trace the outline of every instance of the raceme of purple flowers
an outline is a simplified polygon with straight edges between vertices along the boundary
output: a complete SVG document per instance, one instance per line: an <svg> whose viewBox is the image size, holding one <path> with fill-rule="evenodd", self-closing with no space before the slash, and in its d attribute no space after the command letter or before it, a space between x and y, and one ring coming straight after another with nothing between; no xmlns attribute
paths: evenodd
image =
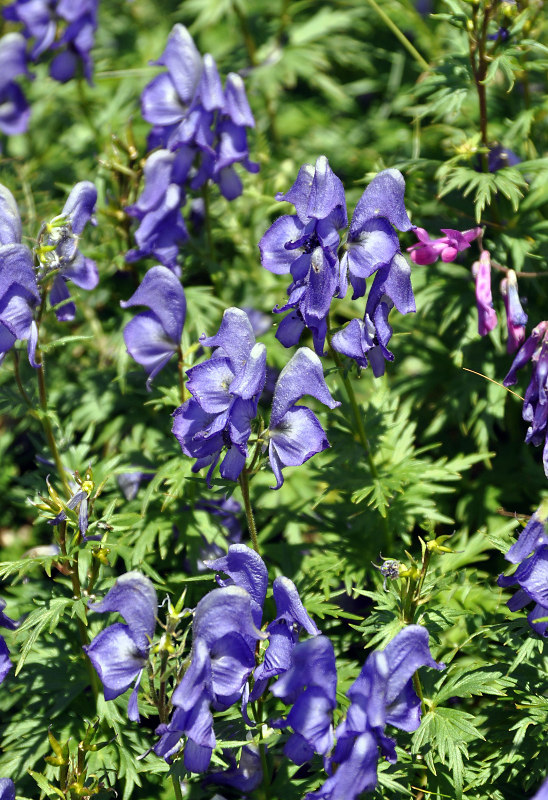
<svg viewBox="0 0 548 800"><path fill-rule="evenodd" d="M537 325L518 351L508 373L502 383L507 387L514 385L517 381L517 372L530 361L532 365L532 373L530 381L525 393L522 416L529 424L525 439L526 442L538 446L544 443L543 456L544 471L548 478L548 440L547 436L548 408L548 334L548 321L542 321Z"/></svg>
<svg viewBox="0 0 548 800"><path fill-rule="evenodd" d="M345 718L333 732L337 677L333 647L309 616L292 581L279 575L271 587L277 615L267 625L262 619L268 584L268 570L259 555L243 544L231 545L227 554L205 565L226 577L217 576L218 587L201 599L193 613L191 660L171 699L173 710L170 720L156 729L160 737L153 750L168 761L184 747L184 765L189 771L200 773L207 771L216 742L213 714L239 703L245 723L254 728L255 722L248 716L248 703L264 696L267 691L288 708L286 715L270 721L273 727L287 731L284 752L297 765L306 763L317 753L324 757L327 778L319 790L308 795L309 800L331 800L356 797L363 790L375 788L379 754L395 762L395 741L384 733L387 724L405 731L415 731L420 722L421 704L413 688L412 676L422 665L441 670L444 665L433 660L428 647L428 630L415 624L404 628L383 651L372 652L348 693L351 703ZM137 686L149 652L157 608L155 592L148 579L136 572L120 577L101 603L89 606L95 611L119 611L128 624L115 623L98 635L86 650L103 682L106 700L115 698L137 681L129 703L129 718L138 719ZM228 771L208 774L207 782L231 786L243 791L256 787L262 778L260 763L252 746L243 748L238 766L232 757ZM257 666L255 653L263 654ZM309 637L299 640L303 631Z"/></svg>
<svg viewBox="0 0 548 800"><path fill-rule="evenodd" d="M527 619L531 627L535 632L544 637L548 636L548 536L546 532L546 524L548 520L548 503L544 500L522 531L518 539L512 546L505 556L506 560L519 566L511 576L500 575L498 581L499 586L506 587L517 584L519 588L507 604L511 611L518 611L533 602L534 606L528 614Z"/></svg>
<svg viewBox="0 0 548 800"><path fill-rule="evenodd" d="M139 220L135 235L137 247L127 253L126 260L131 261L150 256L176 272L179 247L188 237L181 209L185 203L187 190L198 190L210 180L218 184L222 195L230 201L242 193L243 187L234 165L241 164L248 172L258 172L259 165L250 161L247 142L247 128L254 127L254 119L248 103L242 78L235 73L229 73L223 88L215 61L210 54L200 55L187 29L178 23L170 33L164 53L155 63L165 67L167 71L154 78L143 90L141 101L143 118L154 126L149 137L149 149L155 150L147 159L144 169L144 190L136 203L126 209L127 213Z"/></svg>
<svg viewBox="0 0 548 800"><path fill-rule="evenodd" d="M395 229L409 232L413 227L404 206L405 183L400 171L389 169L377 174L364 192L354 211L345 242L341 243L341 232L348 224L344 188L339 178L333 173L325 156L320 156L315 163L302 166L295 182L288 192L278 194L275 199L292 203L297 214L278 217L259 242L262 265L274 274L290 274L293 282L288 286L288 303L273 310L277 313L289 311L278 326L276 336L287 348L297 343L306 327L311 332L316 352L323 356L328 327L328 317L332 299L345 297L350 280L354 300L365 295L367 279L375 275L368 297L363 318L352 320L345 329L334 334L330 343L335 350L352 358L363 368L370 362L375 376L383 374L385 359L392 360L394 355L386 348L392 334L387 315L394 306L404 314L415 310L409 265L401 252Z"/></svg>
<svg viewBox="0 0 548 800"><path fill-rule="evenodd" d="M246 463L252 421L257 415L258 402L266 381L266 349L263 343L256 343L252 325L247 314L238 308L229 308L224 313L219 331L212 337L201 337L201 344L216 348L210 358L188 370L186 388L192 396L174 412L173 431L185 454L196 459L193 472L208 466L208 483L218 462L222 478L237 480ZM269 427L262 435L262 450L268 442L268 455L278 489L283 483L282 469L286 466L298 466L329 445L322 427L311 410L296 403L305 395L310 395L331 409L339 405L332 397L327 387L319 358L309 348L300 348L283 369L275 386Z"/></svg>
<svg viewBox="0 0 548 800"><path fill-rule="evenodd" d="M60 216L43 226L35 252L38 265L35 271L32 251L22 241L22 230L20 214L14 197L6 187L0 185L0 363L17 340L27 341L29 361L33 367L38 367L35 358L38 332L33 312L40 300L40 283L53 278L50 294L50 301L59 320L70 320L74 318L75 307L66 284L70 280L82 289L93 289L98 283L98 274L95 262L83 255L79 249L79 239L87 223L91 220L97 194L94 185L86 180L77 184L71 191Z"/></svg>

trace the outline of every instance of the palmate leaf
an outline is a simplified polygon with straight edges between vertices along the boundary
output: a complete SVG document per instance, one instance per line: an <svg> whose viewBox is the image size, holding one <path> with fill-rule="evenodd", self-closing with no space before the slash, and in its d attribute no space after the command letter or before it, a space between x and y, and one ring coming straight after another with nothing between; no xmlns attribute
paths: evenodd
<svg viewBox="0 0 548 800"><path fill-rule="evenodd" d="M496 669L482 668L470 671L470 666L468 665L464 668L459 668L452 673L432 699L435 703L442 703L453 697L471 697L475 695L480 696L487 694L504 697L506 694L504 689L516 682L503 677L504 673Z"/></svg>
<svg viewBox="0 0 548 800"><path fill-rule="evenodd" d="M72 598L62 597L52 598L48 606L41 606L31 613L17 630L16 638L25 640L21 651L15 674L17 676L23 666L26 659L40 635L47 630L50 634L56 629L61 619L69 607L75 602Z"/></svg>
<svg viewBox="0 0 548 800"><path fill-rule="evenodd" d="M469 167L463 166L445 165L437 171L437 177L440 182L440 198L457 189L463 189L463 196L467 197L470 193L474 193L475 214L477 223L481 221L482 213L499 191L510 200L515 211L519 208L519 201L523 195L522 189L527 186L527 182L517 169L513 167L505 167L494 173L483 173Z"/></svg>

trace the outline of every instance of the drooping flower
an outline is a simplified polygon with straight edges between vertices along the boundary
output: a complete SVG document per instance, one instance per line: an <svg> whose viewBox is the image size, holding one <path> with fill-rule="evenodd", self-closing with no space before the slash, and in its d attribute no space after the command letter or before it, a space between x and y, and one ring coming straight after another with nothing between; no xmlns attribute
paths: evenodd
<svg viewBox="0 0 548 800"><path fill-rule="evenodd" d="M266 347L262 344L256 344L251 324L245 312L236 308L229 308L224 313L219 331L212 337L201 337L202 344L217 348L211 358L188 370L188 380L186 386L192 397L174 412L173 432L179 442L184 453L197 459L192 469L196 472L205 466L210 466L206 477L209 482L222 453L226 449L220 468L221 475L230 480L237 480L247 457L247 444L251 431L251 420L256 416L258 400L266 380Z"/></svg>
<svg viewBox="0 0 548 800"><path fill-rule="evenodd" d="M507 348L509 353L515 352L525 340L525 327L528 321L528 317L523 310L518 293L517 277L514 270L508 270L507 275L501 282L500 287L506 310L508 335Z"/></svg>
<svg viewBox="0 0 548 800"><path fill-rule="evenodd" d="M472 266L472 273L475 279L477 309L478 311L478 332L480 336L484 336L496 327L497 323L497 317L495 309L493 307L491 287L491 259L488 250L483 250L478 261L474 262Z"/></svg>
<svg viewBox="0 0 548 800"><path fill-rule="evenodd" d="M534 513L521 533L518 539L506 554L505 559L512 563L519 563L528 556L541 545L548 544L548 536L546 532L546 525L548 521L548 501L543 501L539 507Z"/></svg>
<svg viewBox="0 0 548 800"><path fill-rule="evenodd" d="M211 784L222 786L227 786L243 794L253 791L259 787L263 778L263 773L260 753L256 745L245 745L241 751L238 765L231 750L223 751L223 755L229 762L229 768L223 771L218 771L208 774L202 782L203 786Z"/></svg>
<svg viewBox="0 0 548 800"><path fill-rule="evenodd" d="M26 45L24 37L18 33L9 33L0 38L0 132L9 135L22 134L27 130L30 114L30 109L23 93L15 79L21 75L28 75Z"/></svg>
<svg viewBox="0 0 548 800"><path fill-rule="evenodd" d="M0 683L2 683L7 675L12 666L12 663L9 656L9 650L3 637L0 635ZM4 627L10 630L15 630L18 626L19 623L7 616L3 611L6 605L5 601L0 598L0 627ZM1 788L1 781L0 783L0 790Z"/></svg>
<svg viewBox="0 0 548 800"><path fill-rule="evenodd" d="M423 627L411 624L398 633L383 651L375 651L367 659L359 676L347 693L351 703L345 720L337 727L335 734L337 741L335 748L327 763L328 778L320 789L307 795L305 800L354 800L361 792L373 790L377 783L377 764L380 752L393 764L396 760L395 741L384 733L387 724L408 732L416 730L420 723L421 710L419 698L413 688L413 674L421 665L443 670L444 664L433 661L428 644L428 631Z"/></svg>
<svg viewBox="0 0 548 800"><path fill-rule="evenodd" d="M453 262L457 257L458 253L468 248L473 240L479 237L483 231L480 226L462 232L452 229L441 229L445 236L437 239L431 239L428 233L422 228L417 227L414 231L420 242L407 248L413 262L419 265L428 265L434 263L440 258L445 262Z"/></svg>
<svg viewBox="0 0 548 800"><path fill-rule="evenodd" d="M104 630L87 646L83 648L96 670L103 684L105 699L110 701L122 694L135 682L128 704L128 718L133 721L139 721L138 702L138 693L142 672L147 662L151 640L156 626L157 600L156 592L150 579L135 570L119 577L102 601L89 604L89 609L100 613L119 612L128 624L115 623Z"/></svg>
<svg viewBox="0 0 548 800"><path fill-rule="evenodd" d="M332 409L340 405L331 395L324 379L321 363L317 355L308 348L300 348L282 370L275 387L268 433L268 448L270 464L276 479L276 489L281 487L283 480L282 469L287 466L298 466L329 446L325 433L317 418L309 408L295 404L305 395L311 395L325 405Z"/></svg>
<svg viewBox="0 0 548 800"><path fill-rule="evenodd" d="M537 620L548 617L548 545L543 544L536 549L533 555L521 562L513 575L507 577L500 575L497 582L499 586L507 587L517 583L520 588L512 598L507 602L508 608L512 611L520 610L531 602L535 603L533 610L529 612L527 619L531 627L540 635L544 637L548 636L548 620L541 622Z"/></svg>
<svg viewBox="0 0 548 800"><path fill-rule="evenodd" d="M169 361L179 348L186 315L186 301L183 288L179 280L167 267L155 266L149 270L138 288L129 300L120 302L122 307L147 306L150 310L139 313L124 327L124 339L128 351L132 358L144 367L149 376L146 385L149 390L152 381L158 373Z"/></svg>
<svg viewBox="0 0 548 800"><path fill-rule="evenodd" d="M505 167L515 166L516 164L521 163L521 159L511 150L501 145L497 145L489 148L488 159L488 168L489 172L494 172Z"/></svg>

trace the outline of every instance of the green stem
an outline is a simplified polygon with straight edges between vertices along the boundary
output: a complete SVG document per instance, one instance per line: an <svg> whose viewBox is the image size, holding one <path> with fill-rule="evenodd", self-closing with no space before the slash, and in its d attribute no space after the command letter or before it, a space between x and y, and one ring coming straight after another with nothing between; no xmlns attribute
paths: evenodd
<svg viewBox="0 0 548 800"><path fill-rule="evenodd" d="M328 323L328 346L330 354L336 364L338 374L342 382L352 409L358 435L366 455L372 476L375 481L379 480L378 472L372 456L371 449L366 434L361 413L352 384L345 372L338 352L333 349L331 342L331 335L329 332L329 320ZM391 549L393 542L392 532L389 527L387 517L381 515L387 546Z"/></svg>
<svg viewBox="0 0 548 800"><path fill-rule="evenodd" d="M36 346L35 359L38 366L36 371L37 375L40 405L42 411L40 417L49 448L56 466L58 473L63 485L68 498L72 497L72 492L68 483L65 472L55 439L49 417L47 395L44 366L42 354L38 345Z"/></svg>
<svg viewBox="0 0 548 800"><path fill-rule="evenodd" d="M253 512L250 501L249 492L249 485L247 469L244 467L238 478L242 494L248 525L253 547L257 553L260 553L257 536L257 532Z"/></svg>
<svg viewBox="0 0 548 800"><path fill-rule="evenodd" d="M430 68L428 63L394 22L387 15L374 0L367 0L371 6L376 12L387 26L394 34L409 53L417 62L423 70L429 70Z"/></svg>
<svg viewBox="0 0 548 800"><path fill-rule="evenodd" d="M208 253L209 259L212 266L216 260L215 248L212 233L210 203L209 186L207 181L202 188L202 196L204 203L205 224Z"/></svg>
<svg viewBox="0 0 548 800"><path fill-rule="evenodd" d="M19 361L19 356L18 352L14 347L13 351L14 359L14 374L17 386L23 399L25 403L29 408L33 407L32 403L26 391L23 386L20 374Z"/></svg>
<svg viewBox="0 0 548 800"><path fill-rule="evenodd" d="M173 774L171 776L172 780L175 798L177 800L183 800L183 797L178 777Z"/></svg>
<svg viewBox="0 0 548 800"><path fill-rule="evenodd" d="M422 715L426 714L426 707L422 687L418 670L413 674L413 683L416 693L420 700L421 706Z"/></svg>
<svg viewBox="0 0 548 800"><path fill-rule="evenodd" d="M178 369L179 389L181 401L183 404L186 400L188 395L185 388L184 375L184 356L181 344L180 343L177 350L178 360Z"/></svg>

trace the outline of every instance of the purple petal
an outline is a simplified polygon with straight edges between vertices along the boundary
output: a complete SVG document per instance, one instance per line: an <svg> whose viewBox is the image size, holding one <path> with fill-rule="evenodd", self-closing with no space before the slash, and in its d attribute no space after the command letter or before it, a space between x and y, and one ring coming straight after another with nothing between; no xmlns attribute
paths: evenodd
<svg viewBox="0 0 548 800"><path fill-rule="evenodd" d="M320 635L298 643L293 650L291 667L278 680L271 688L272 695L281 699L287 704L293 704L300 695L304 686L313 686L322 689L326 697L330 700L332 709L336 704L336 692L337 674L333 646L327 637Z"/></svg>
<svg viewBox="0 0 548 800"><path fill-rule="evenodd" d="M149 578L137 571L131 571L119 577L102 601L89 604L89 609L99 613L119 612L128 624L128 629L136 645L143 653L147 651L156 626L156 616L158 603L155 589Z"/></svg>
<svg viewBox="0 0 548 800"><path fill-rule="evenodd" d="M0 245L7 245L21 243L22 229L21 220L17 204L11 192L4 186L0 183Z"/></svg>
<svg viewBox="0 0 548 800"><path fill-rule="evenodd" d="M9 656L9 650L2 636L0 636L0 685L6 677L12 666L12 663Z"/></svg>
<svg viewBox="0 0 548 800"><path fill-rule="evenodd" d="M298 250L289 250L285 247L286 243L298 240L302 235L305 225L296 215L285 215L280 217L273 223L260 240L259 245L262 266L275 274L285 274L289 272L292 265L303 253Z"/></svg>
<svg viewBox="0 0 548 800"><path fill-rule="evenodd" d="M371 733L367 732L356 737L346 758L339 765L333 775L329 777L318 791L306 794L305 800L355 800L362 792L373 790L377 784L378 745L376 739Z"/></svg>
<svg viewBox="0 0 548 800"><path fill-rule="evenodd" d="M288 348L297 344L305 327L305 325L300 312L295 310L282 319L277 328L275 338L282 343L284 347Z"/></svg>
<svg viewBox="0 0 548 800"><path fill-rule="evenodd" d="M369 277L379 268L389 264L399 249L399 241L391 225L383 218L366 220L363 226L347 244L348 267L354 276L365 279Z"/></svg>
<svg viewBox="0 0 548 800"><path fill-rule="evenodd" d="M26 47L26 42L24 37L19 33L12 32L6 34L0 38L0 93L17 77L22 74L28 75Z"/></svg>
<svg viewBox="0 0 548 800"><path fill-rule="evenodd" d="M198 86L202 71L202 58L188 30L181 24L176 24L169 35L166 47L162 55L155 63L166 66L180 96L184 103L189 104L193 97Z"/></svg>
<svg viewBox="0 0 548 800"><path fill-rule="evenodd" d="M122 623L115 623L100 633L89 646L83 648L90 659L99 676L104 688L105 700L112 700L126 691L141 672L146 662L145 656L130 633L130 628Z"/></svg>
<svg viewBox="0 0 548 800"><path fill-rule="evenodd" d="M321 633L319 629L310 617L303 605L296 587L288 577L280 576L274 580L273 587L273 596L275 601L277 613L276 620L284 620L290 627L295 624L303 628L310 636L315 636Z"/></svg>
<svg viewBox="0 0 548 800"><path fill-rule="evenodd" d="M357 205L352 218L350 228L350 235L353 239L364 227L369 220L380 217L386 218L393 226L402 231L409 231L414 227L409 218L404 204L405 182L402 173L395 169L387 169L377 174L365 190Z"/></svg>
<svg viewBox="0 0 548 800"><path fill-rule="evenodd" d="M333 745L332 712L334 704L321 688L312 686L307 688L298 698L287 718L287 723L296 733L300 734L314 751L322 755L327 755Z"/></svg>
<svg viewBox="0 0 548 800"><path fill-rule="evenodd" d="M225 412L232 400L229 388L234 378L234 374L232 370L230 360L223 357L209 359L191 368L187 372L188 379L186 387L198 402L205 412L215 414Z"/></svg>
<svg viewBox="0 0 548 800"><path fill-rule="evenodd" d="M148 306L160 322L166 335L177 347L180 342L186 314L186 301L183 288L179 280L166 266L156 266L149 270L138 288L129 300L119 303L124 308L141 305Z"/></svg>
<svg viewBox="0 0 548 800"><path fill-rule="evenodd" d="M250 399L261 394L266 380L266 348L264 344L259 343L254 345L250 352L244 367L233 380L229 387L230 393L238 396L244 399Z"/></svg>
<svg viewBox="0 0 548 800"><path fill-rule="evenodd" d="M67 287L64 279L59 275L57 275L52 286L49 299L51 305L55 312L56 316L59 321L69 321L74 319L76 312L76 307L74 302L64 302L71 299L71 295ZM60 303L64 303L60 308L56 308Z"/></svg>
<svg viewBox="0 0 548 800"><path fill-rule="evenodd" d="M237 307L231 307L225 310L219 330L214 336L208 337L204 335L200 337L200 342L204 345L221 348L230 361L233 370L236 375L244 366L255 343L255 338L251 324L246 313Z"/></svg>
<svg viewBox="0 0 548 800"><path fill-rule="evenodd" d="M226 100L222 113L228 115L233 123L240 126L254 127L255 122L246 95L244 81L238 74L231 72L226 76L225 91L225 96Z"/></svg>
<svg viewBox="0 0 548 800"><path fill-rule="evenodd" d="M63 208L61 215L70 221L73 233L78 235L82 233L87 223L92 220L93 215L97 198L97 191L95 185L88 181L83 181L76 184L71 191Z"/></svg>
<svg viewBox="0 0 548 800"><path fill-rule="evenodd" d="M302 347L296 352L281 372L275 387L270 424L271 429L276 428L284 416L295 403L305 395L311 395L325 405L332 409L341 404L333 399L326 384L320 359L308 348Z"/></svg>
<svg viewBox="0 0 548 800"><path fill-rule="evenodd" d="M154 378L169 361L176 352L177 346L166 334L160 321L153 312L144 312L139 314L126 325L123 332L124 340L128 352L135 361L143 366L148 374L147 387L150 388L150 384Z"/></svg>
<svg viewBox="0 0 548 800"><path fill-rule="evenodd" d="M506 560L512 563L519 563L528 556L541 545L548 544L548 536L546 533L546 523L547 519L543 505L534 513L524 529L520 533L518 540L514 543L505 556Z"/></svg>
<svg viewBox="0 0 548 800"><path fill-rule="evenodd" d="M203 60L203 70L201 74L198 90L200 101L204 108L209 112L222 108L225 102L221 81L214 58L209 53L204 55Z"/></svg>
<svg viewBox="0 0 548 800"><path fill-rule="evenodd" d="M339 178L333 173L325 156L319 156L314 167L310 164L305 164L300 169L296 181L286 194L280 193L276 195L276 200L284 200L293 204L300 220L306 223L312 218L317 219L324 219L338 206L345 210L346 204L343 185Z"/></svg>
<svg viewBox="0 0 548 800"><path fill-rule="evenodd" d="M193 633L194 638L203 638L210 649L217 640L230 633L238 633L243 637L251 640L266 639L267 635L257 629L253 620L250 594L238 586L229 586L223 588L215 589L208 593L197 605L194 616Z"/></svg>
<svg viewBox="0 0 548 800"><path fill-rule="evenodd" d="M253 550L242 544L234 544L229 547L227 555L212 561L203 562L208 568L226 573L235 585L244 588L261 609L264 603L268 582L268 573L262 558Z"/></svg>

